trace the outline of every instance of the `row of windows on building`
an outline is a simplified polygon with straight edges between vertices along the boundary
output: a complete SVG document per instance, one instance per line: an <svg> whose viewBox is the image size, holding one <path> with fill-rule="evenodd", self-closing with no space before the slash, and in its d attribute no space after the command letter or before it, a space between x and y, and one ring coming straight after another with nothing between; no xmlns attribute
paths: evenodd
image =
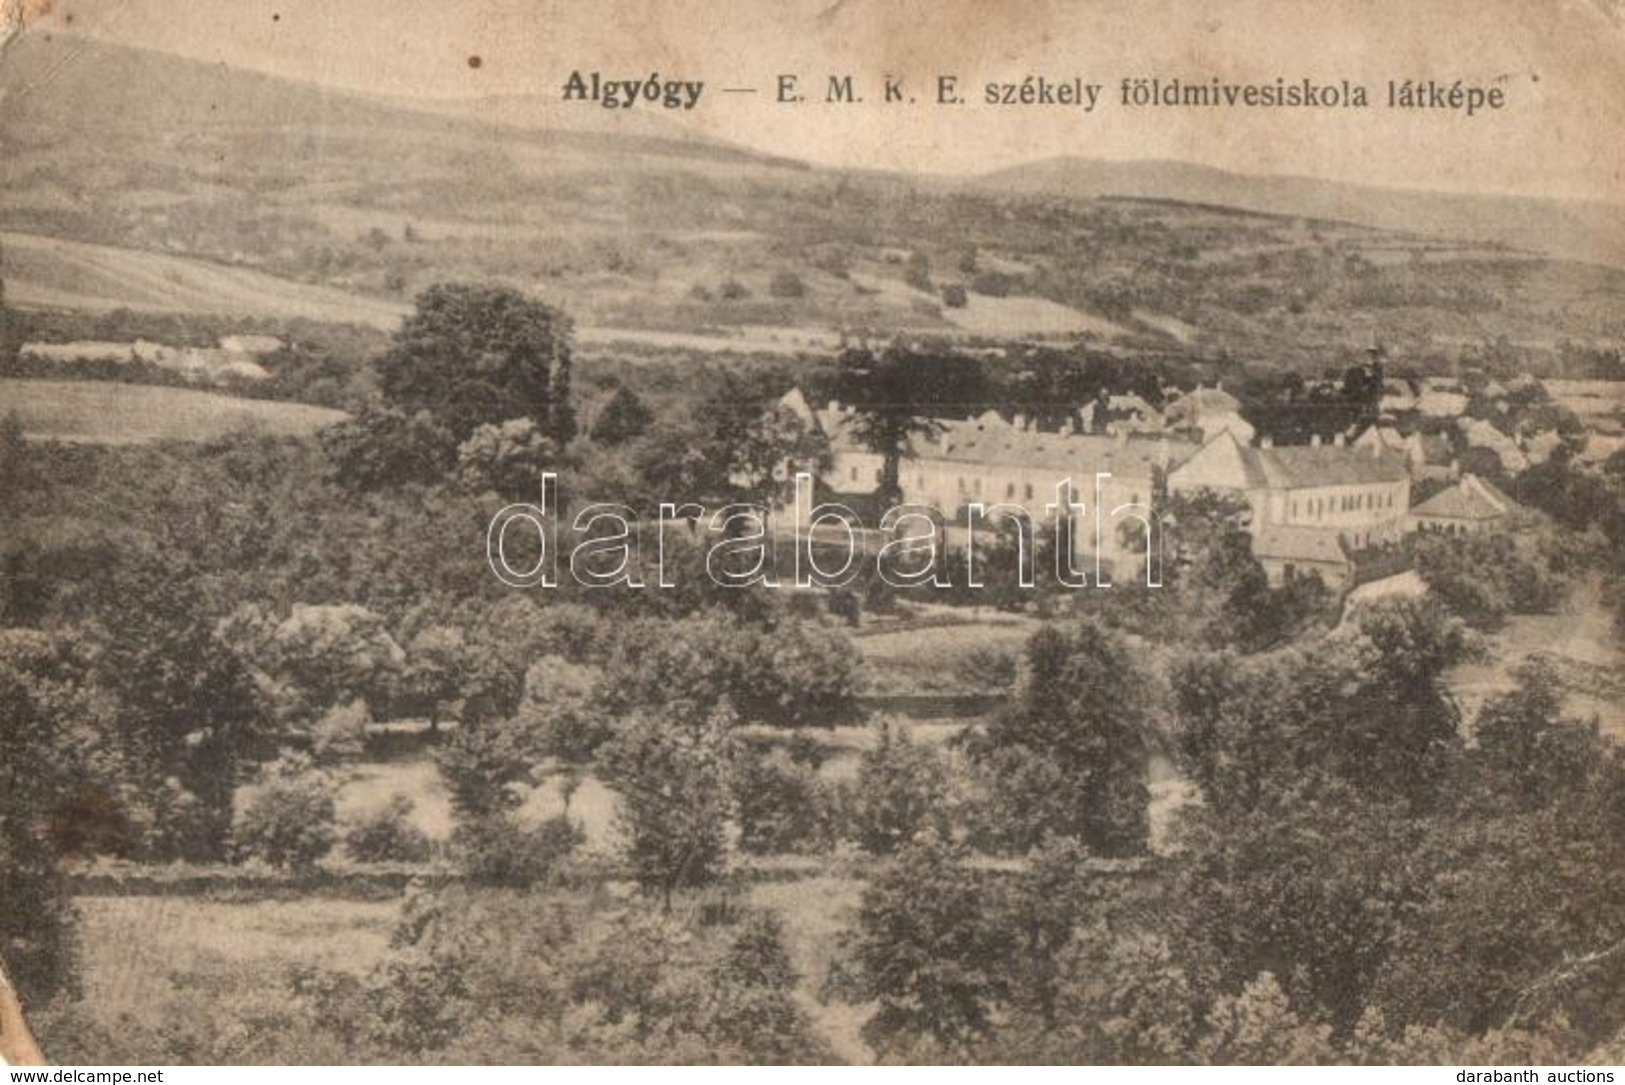
<svg viewBox="0 0 1625 1085"><path fill-rule="evenodd" d="M984 495L983 477L975 477L957 476L956 481L957 494L962 497L980 497ZM1030 501L1036 498L1036 489L1033 483L1029 482L1019 484L1011 480L1005 484L1004 499L1012 500L1019 498ZM848 470L849 481L856 483L860 481L861 471L859 466L853 465ZM920 473L915 479L917 489L923 492L926 488L926 476ZM882 469L876 468L873 472L873 480L877 483L882 480ZM1140 500L1139 494L1133 494L1131 503L1138 504Z"/></svg>
<svg viewBox="0 0 1625 1085"><path fill-rule="evenodd" d="M1357 494L1344 495L1339 498L1323 498L1305 499L1302 503L1305 515L1310 518L1321 519L1328 513L1360 511L1394 507L1394 495L1391 491L1385 494L1364 492ZM1295 499L1290 506L1293 519L1300 517L1300 501Z"/></svg>

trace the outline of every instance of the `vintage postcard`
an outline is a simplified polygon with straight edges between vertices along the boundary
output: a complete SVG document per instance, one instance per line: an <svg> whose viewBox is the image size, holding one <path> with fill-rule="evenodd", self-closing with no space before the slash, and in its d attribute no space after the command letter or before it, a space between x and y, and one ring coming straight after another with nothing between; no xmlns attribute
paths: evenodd
<svg viewBox="0 0 1625 1085"><path fill-rule="evenodd" d="M0 0L0 1056L11 1065L491 1064L1168 1065L1448 1065L1459 1081L1609 1082L1625 1048L1625 18L1617 0L1038 0L679 0Z"/></svg>

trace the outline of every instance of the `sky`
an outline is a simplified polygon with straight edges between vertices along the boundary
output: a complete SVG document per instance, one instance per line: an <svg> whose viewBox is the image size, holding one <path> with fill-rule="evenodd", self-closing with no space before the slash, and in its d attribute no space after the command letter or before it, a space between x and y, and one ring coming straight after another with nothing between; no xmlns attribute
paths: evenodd
<svg viewBox="0 0 1625 1085"><path fill-rule="evenodd" d="M1109 159L1177 159L1251 173L1281 173L1417 188L1625 201L1625 7L1620 0L1117 0L711 0L594 0L0 0L27 7L30 24L368 93L437 98L538 94L545 109L595 110L561 100L572 70L622 78L703 79L709 88L696 110L663 115L689 129L761 150L846 167L968 173L1059 155ZM1367 110L1126 109L1119 102L1123 78L1231 81L1360 81L1372 98ZM1455 80L1505 90L1507 106L1469 118L1451 110L1397 111L1386 108L1388 80ZM1028 75L1105 84L1104 100L1091 114L1069 106L1008 107L979 105L985 83L1019 81ZM776 76L792 72L818 97L829 74L852 74L863 105L773 102ZM931 105L937 75L954 74L973 101L959 108ZM914 105L882 104L883 76L900 78ZM719 94L720 86L757 87L757 94Z"/></svg>

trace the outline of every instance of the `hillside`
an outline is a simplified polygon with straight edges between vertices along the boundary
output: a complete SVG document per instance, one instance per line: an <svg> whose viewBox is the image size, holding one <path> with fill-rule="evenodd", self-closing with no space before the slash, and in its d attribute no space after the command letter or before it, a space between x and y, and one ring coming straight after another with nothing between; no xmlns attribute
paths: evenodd
<svg viewBox="0 0 1625 1085"><path fill-rule="evenodd" d="M332 323L359 323L389 331L398 325L408 307L321 286L292 282L253 271L168 255L0 231L4 249L8 301L23 308L67 308L94 312L123 308L138 312L174 312L296 318Z"/></svg>
<svg viewBox="0 0 1625 1085"><path fill-rule="evenodd" d="M1553 356L1563 341L1606 350L1625 342L1625 272L1603 263L1553 259L1539 251L1543 240L1599 261L1615 250L1624 222L1593 222L1595 207L1397 192L1292 178L1249 177L1177 163L1108 164L1063 160L963 180L819 169L692 137L665 117L621 121L601 108L567 114L532 96L467 102L382 100L85 39L22 33L0 55L0 230L8 232L5 275L13 304L101 310L117 307L364 323L387 329L425 285L452 278L503 282L566 306L590 344L635 343L642 350L824 352L842 336L929 335L984 346L1015 339L1079 342L1126 356L1187 355L1317 371L1380 336L1403 364L1444 369L1495 344Z"/></svg>
<svg viewBox="0 0 1625 1085"><path fill-rule="evenodd" d="M1393 189L1301 177L1246 175L1189 163L1160 161L1112 162L1069 157L1045 160L983 175L974 184L989 191L1041 194L1086 199L1114 196L1167 200L1350 223L1371 227L1508 246L1567 259L1625 266L1625 207L1615 204Z"/></svg>

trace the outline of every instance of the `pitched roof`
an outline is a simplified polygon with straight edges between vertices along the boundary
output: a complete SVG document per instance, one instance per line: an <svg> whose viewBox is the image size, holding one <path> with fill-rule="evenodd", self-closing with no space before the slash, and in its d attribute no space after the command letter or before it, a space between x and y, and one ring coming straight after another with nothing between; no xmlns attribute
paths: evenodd
<svg viewBox="0 0 1625 1085"><path fill-rule="evenodd" d="M1347 564L1348 560L1337 530L1301 526L1265 525L1257 529L1252 546L1254 557L1290 561Z"/></svg>
<svg viewBox="0 0 1625 1085"><path fill-rule="evenodd" d="M1167 467L1196 449L1193 443L1174 437L1140 437L1052 433L1016 427L991 410L972 420L937 420L938 434L914 438L912 461L939 460L981 466L1002 466L1087 473L1108 472L1118 477L1150 477L1154 467ZM851 435L851 414L826 409L815 412L833 450L864 453L870 450Z"/></svg>
<svg viewBox="0 0 1625 1085"><path fill-rule="evenodd" d="M1166 404L1164 415L1171 419L1183 418L1189 415L1239 413L1241 404L1237 398L1219 388L1199 388Z"/></svg>
<svg viewBox="0 0 1625 1085"><path fill-rule="evenodd" d="M1514 506L1512 500L1490 483L1473 475L1467 475L1459 482L1414 507L1411 511L1412 516L1480 521L1501 518Z"/></svg>
<svg viewBox="0 0 1625 1085"><path fill-rule="evenodd" d="M1410 477L1404 458L1392 455L1374 454L1372 450L1335 445L1279 447L1243 450L1259 457L1267 476L1282 480L1274 484L1274 488L1294 488L1337 485L1351 485L1401 481Z"/></svg>

